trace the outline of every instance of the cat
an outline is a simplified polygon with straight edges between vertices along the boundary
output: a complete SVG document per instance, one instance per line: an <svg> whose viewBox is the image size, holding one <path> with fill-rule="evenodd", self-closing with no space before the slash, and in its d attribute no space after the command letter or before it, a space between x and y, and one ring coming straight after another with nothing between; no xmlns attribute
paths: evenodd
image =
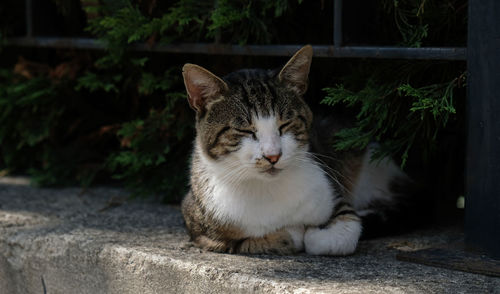
<svg viewBox="0 0 500 294"><path fill-rule="evenodd" d="M192 155L190 188L181 205L183 217L190 237L196 246L210 251L245 254L292 254L303 251L315 255L348 255L355 252L362 230L361 217L371 215L376 203L390 203L394 196L390 190L392 180L406 177L393 160L370 161L375 145L362 152L347 153L340 157L325 156L325 160L321 160L321 156L311 151L313 115L303 98L308 86L308 77L313 55L312 47L307 45L294 54L282 69L276 70L244 69L220 78L203 68L193 64L184 64L183 76L190 107L196 112L196 136ZM330 166L324 163L331 160Z"/></svg>

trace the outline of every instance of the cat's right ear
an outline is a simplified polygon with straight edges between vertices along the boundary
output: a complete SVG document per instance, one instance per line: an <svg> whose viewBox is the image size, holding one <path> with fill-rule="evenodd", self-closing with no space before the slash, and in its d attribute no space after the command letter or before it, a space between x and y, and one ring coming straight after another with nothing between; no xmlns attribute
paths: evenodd
<svg viewBox="0 0 500 294"><path fill-rule="evenodd" d="M205 111L210 101L217 98L222 93L228 89L227 84L221 79L207 70L197 65L191 64L185 64L182 72L190 106L197 112L201 112Z"/></svg>

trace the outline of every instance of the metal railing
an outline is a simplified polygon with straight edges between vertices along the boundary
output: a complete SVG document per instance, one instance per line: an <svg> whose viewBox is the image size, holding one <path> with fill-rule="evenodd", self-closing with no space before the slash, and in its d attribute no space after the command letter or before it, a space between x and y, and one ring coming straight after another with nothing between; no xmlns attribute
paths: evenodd
<svg viewBox="0 0 500 294"><path fill-rule="evenodd" d="M313 45L315 57L332 58L376 58L399 59L418 59L441 60L465 60L466 54L466 48L439 48L435 47L413 48L385 47L340 46L332 45ZM159 44L151 46L143 43L130 45L129 49L137 51L159 52L170 53L183 53L217 55L242 55L265 56L290 56L303 46L301 45L234 45L211 43L189 43ZM85 38L32 37L24 37L22 38L12 38L8 40L9 45L28 47L55 48L69 48L102 50L106 48L105 44L95 39Z"/></svg>
<svg viewBox="0 0 500 294"><path fill-rule="evenodd" d="M396 47L361 46L343 46L342 35L342 0L334 0L333 35L333 45L313 45L316 57L331 58L375 58L398 59L457 60L466 60L466 48L460 47L426 47L418 48ZM234 45L212 43L191 43L169 44L159 44L151 46L144 44L134 44L130 45L130 50L172 53L183 53L221 55L279 56L290 56L303 45ZM26 37L8 39L8 45L14 46L52 48L68 48L101 50L107 47L96 39L83 38L33 37L32 0L26 0Z"/></svg>

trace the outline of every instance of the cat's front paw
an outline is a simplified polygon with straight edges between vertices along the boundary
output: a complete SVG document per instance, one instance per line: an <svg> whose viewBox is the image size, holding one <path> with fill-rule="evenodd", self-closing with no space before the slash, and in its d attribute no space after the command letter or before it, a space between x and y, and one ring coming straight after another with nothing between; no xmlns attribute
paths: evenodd
<svg viewBox="0 0 500 294"><path fill-rule="evenodd" d="M295 253L299 251L296 247L297 240L295 240L291 233L286 230L279 230L281 231L274 232L259 238L249 238L244 240L235 252L242 254L267 254L286 255L290 255Z"/></svg>
<svg viewBox="0 0 500 294"><path fill-rule="evenodd" d="M346 221L337 221L322 229L315 227L307 229L304 236L304 242L306 253L313 255L348 255L354 253L362 230L361 224L359 221L350 220Z"/></svg>

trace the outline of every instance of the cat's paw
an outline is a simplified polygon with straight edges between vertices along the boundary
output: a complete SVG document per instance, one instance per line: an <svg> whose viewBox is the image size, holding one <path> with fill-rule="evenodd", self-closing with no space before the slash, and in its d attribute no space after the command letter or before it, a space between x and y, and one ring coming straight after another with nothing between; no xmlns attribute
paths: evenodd
<svg viewBox="0 0 500 294"><path fill-rule="evenodd" d="M255 238L249 238L244 240L236 251L236 253L245 254L265 254L288 255L293 254L300 250L296 249L295 241L291 234L286 230L281 230L276 232L268 234L263 237Z"/></svg>
<svg viewBox="0 0 500 294"><path fill-rule="evenodd" d="M345 221L338 221L322 229L315 227L307 229L304 236L304 242L306 253L313 255L348 255L354 253L361 233L362 227L360 221L349 220Z"/></svg>

